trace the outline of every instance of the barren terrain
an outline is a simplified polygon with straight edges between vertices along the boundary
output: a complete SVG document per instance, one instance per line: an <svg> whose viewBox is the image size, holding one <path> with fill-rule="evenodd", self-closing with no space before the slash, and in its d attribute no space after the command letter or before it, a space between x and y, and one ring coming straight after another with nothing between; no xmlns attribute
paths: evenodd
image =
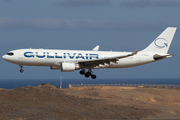
<svg viewBox="0 0 180 120"><path fill-rule="evenodd" d="M153 88L131 87L110 87L106 86L92 87L79 87L60 89L54 87L48 84L44 85L39 85L38 87L34 87L30 86L26 87L11 89L0 89L0 119L5 120L9 119L26 120L36 119L41 120L45 120L52 119L50 120L67 119L78 119L82 120L86 119L148 119L152 118L161 119L176 119L180 118L180 90L176 89L160 88Z"/></svg>

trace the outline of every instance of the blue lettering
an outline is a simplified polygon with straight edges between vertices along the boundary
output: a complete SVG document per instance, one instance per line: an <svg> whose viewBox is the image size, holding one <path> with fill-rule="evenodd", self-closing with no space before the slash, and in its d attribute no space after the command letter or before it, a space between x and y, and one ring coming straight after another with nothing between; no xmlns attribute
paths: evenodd
<svg viewBox="0 0 180 120"><path fill-rule="evenodd" d="M24 56L29 58L31 57L34 57L33 52L26 52L25 51Z"/></svg>
<svg viewBox="0 0 180 120"><path fill-rule="evenodd" d="M54 56L50 56L48 51L47 54L47 58L54 58Z"/></svg>
<svg viewBox="0 0 180 120"><path fill-rule="evenodd" d="M72 59L75 57L76 53L73 53L73 56L70 55L70 53L67 53L67 54L71 60Z"/></svg>
<svg viewBox="0 0 180 120"><path fill-rule="evenodd" d="M56 52L55 54L55 58L62 58L62 56L58 56Z"/></svg>
<svg viewBox="0 0 180 120"><path fill-rule="evenodd" d="M88 59L88 54L86 54L86 59Z"/></svg>
<svg viewBox="0 0 180 120"><path fill-rule="evenodd" d="M76 59L80 58L85 59L84 57L80 52L76 57Z"/></svg>
<svg viewBox="0 0 180 120"><path fill-rule="evenodd" d="M56 53L53 55L51 54L50 56L49 52L43 52L42 56L39 52L35 52L35 55L34 52L25 52L24 55L24 57L30 58L33 57L33 59L36 55L37 58L46 58L44 57L51 58L62 58L66 59L68 57L71 59L75 59L73 58L78 59L99 59L99 55L97 54L90 54L86 53L85 55L82 55L82 53L71 53L73 54L69 53L63 53L63 55L58 55L58 53Z"/></svg>
<svg viewBox="0 0 180 120"><path fill-rule="evenodd" d="M45 57L45 52L43 52L44 55L38 55L38 52L36 52L36 57L40 58L44 58Z"/></svg>
<svg viewBox="0 0 180 120"><path fill-rule="evenodd" d="M94 58L99 59L99 55L97 54L88 54L90 55L90 59Z"/></svg>
<svg viewBox="0 0 180 120"><path fill-rule="evenodd" d="M62 53L64 54L64 59L66 59L66 53Z"/></svg>

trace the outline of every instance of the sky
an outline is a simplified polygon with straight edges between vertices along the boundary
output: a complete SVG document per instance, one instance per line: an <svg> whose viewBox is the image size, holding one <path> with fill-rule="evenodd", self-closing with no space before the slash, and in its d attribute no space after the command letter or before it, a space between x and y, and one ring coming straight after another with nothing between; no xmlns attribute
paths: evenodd
<svg viewBox="0 0 180 120"><path fill-rule="evenodd" d="M141 50L145 48L162 32L168 27L176 27L178 28L168 53L172 54L176 53L180 53L180 17L179 13L180 9L180 0L0 0L0 55L2 56L9 51L17 49L26 48L70 49L73 50L92 50L96 45L100 45L100 51L126 51L131 52L137 49ZM180 59L180 54L171 58L142 66L120 69L103 69L93 70L94 74L96 74L98 79L119 79L164 78L180 78L180 73L179 75L180 67L179 61ZM85 79L85 77L79 74L79 70L72 72L62 72L59 70L52 70L48 67L43 67L23 66L24 73L19 72L20 69L18 65L12 64L0 59L0 80L3 79L59 79L61 75L65 79Z"/></svg>

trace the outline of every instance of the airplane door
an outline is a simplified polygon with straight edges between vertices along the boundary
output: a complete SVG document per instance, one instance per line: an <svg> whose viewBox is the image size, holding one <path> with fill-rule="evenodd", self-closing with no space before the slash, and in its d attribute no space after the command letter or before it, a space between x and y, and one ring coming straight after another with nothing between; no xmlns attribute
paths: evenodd
<svg viewBox="0 0 180 120"><path fill-rule="evenodd" d="M38 50L40 51L36 52L36 54L34 58L34 63L35 61L36 65L40 66L44 66L46 61L46 56L44 51L42 50Z"/></svg>
<svg viewBox="0 0 180 120"><path fill-rule="evenodd" d="M47 52L47 55L45 59L45 65L47 66L51 66L53 62L54 63L57 61L53 58L55 57L54 54L55 53Z"/></svg>
<svg viewBox="0 0 180 120"><path fill-rule="evenodd" d="M18 59L20 63L23 62L23 56L21 51L18 56Z"/></svg>
<svg viewBox="0 0 180 120"><path fill-rule="evenodd" d="M138 66L141 62L141 57L139 56L137 56L137 62L136 60L137 64Z"/></svg>

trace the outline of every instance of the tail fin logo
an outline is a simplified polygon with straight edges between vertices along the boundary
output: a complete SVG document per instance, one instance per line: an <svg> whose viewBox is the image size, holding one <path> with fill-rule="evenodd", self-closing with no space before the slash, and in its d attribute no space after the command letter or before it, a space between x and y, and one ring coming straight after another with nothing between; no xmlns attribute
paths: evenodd
<svg viewBox="0 0 180 120"><path fill-rule="evenodd" d="M158 38L154 40L154 44L155 44L157 48L161 49L165 47L168 47L168 41L166 39L162 38Z"/></svg>

